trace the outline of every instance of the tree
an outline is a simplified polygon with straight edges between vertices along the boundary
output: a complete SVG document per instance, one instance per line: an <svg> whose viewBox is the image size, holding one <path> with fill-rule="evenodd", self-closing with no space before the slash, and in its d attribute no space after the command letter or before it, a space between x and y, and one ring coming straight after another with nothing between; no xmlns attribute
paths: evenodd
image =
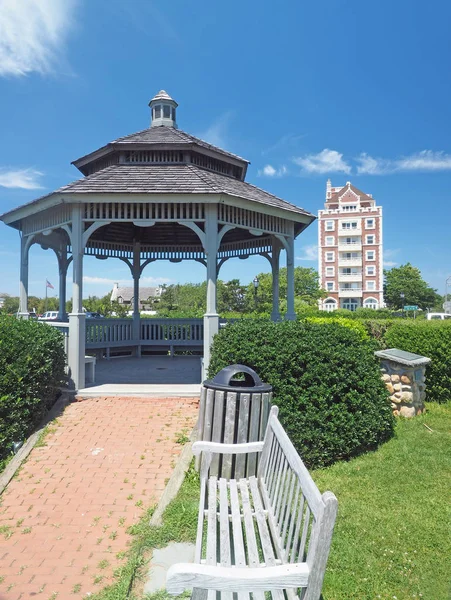
<svg viewBox="0 0 451 600"><path fill-rule="evenodd" d="M5 294L2 308L2 312L8 314L16 314L19 309L19 298L17 297L13 297Z"/></svg>
<svg viewBox="0 0 451 600"><path fill-rule="evenodd" d="M434 289L430 287L422 278L420 270L409 263L384 271L385 280L384 289L384 296L386 304L389 308L397 310L402 309L404 305L415 305L424 310L428 308L432 308L438 301L440 297Z"/></svg>
<svg viewBox="0 0 451 600"><path fill-rule="evenodd" d="M297 267L294 270L295 298L297 307L306 306L317 306L318 299L324 297L324 291L319 288L317 271L313 268ZM255 310L261 313L270 313L272 310L272 273L261 273L257 276L259 283L256 293L253 282L246 287L246 308L249 312ZM287 291L287 269L284 267L280 269L279 278L279 293L282 305L283 306Z"/></svg>

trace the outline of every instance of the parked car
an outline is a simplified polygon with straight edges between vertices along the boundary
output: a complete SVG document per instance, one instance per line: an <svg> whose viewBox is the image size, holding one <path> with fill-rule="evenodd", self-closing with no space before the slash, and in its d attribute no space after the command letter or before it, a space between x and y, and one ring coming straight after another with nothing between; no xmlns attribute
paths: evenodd
<svg viewBox="0 0 451 600"><path fill-rule="evenodd" d="M99 313L95 312L86 312L85 314L86 318L104 318L104 316Z"/></svg>
<svg viewBox="0 0 451 600"><path fill-rule="evenodd" d="M451 319L451 314L445 313L428 313L427 316L427 320L444 320Z"/></svg>
<svg viewBox="0 0 451 600"><path fill-rule="evenodd" d="M39 321L57 321L58 319L58 311L48 311L38 318Z"/></svg>

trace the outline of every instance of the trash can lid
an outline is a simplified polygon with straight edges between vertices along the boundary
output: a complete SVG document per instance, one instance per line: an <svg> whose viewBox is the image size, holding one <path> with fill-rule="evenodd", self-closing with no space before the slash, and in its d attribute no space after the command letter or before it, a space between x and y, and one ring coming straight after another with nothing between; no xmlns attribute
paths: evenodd
<svg viewBox="0 0 451 600"><path fill-rule="evenodd" d="M272 386L268 384L263 383L260 378L254 370L244 365L236 364L227 367L223 369L212 378L203 382L204 387L221 391L229 391L245 393L263 393L272 391ZM234 378L239 374L244 374L244 380Z"/></svg>

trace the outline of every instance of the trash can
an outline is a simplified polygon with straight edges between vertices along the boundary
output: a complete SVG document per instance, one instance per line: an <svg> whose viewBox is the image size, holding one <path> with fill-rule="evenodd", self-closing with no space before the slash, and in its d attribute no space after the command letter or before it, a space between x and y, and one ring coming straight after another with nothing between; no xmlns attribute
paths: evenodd
<svg viewBox="0 0 451 600"><path fill-rule="evenodd" d="M272 396L272 386L263 383L257 373L247 366L236 364L223 369L212 379L204 381L201 391L200 408L198 426L198 439L204 441L211 441L223 443L245 443L263 440L271 406ZM247 455L213 455L209 474L219 477L232 478L248 477L256 474L258 463L258 452ZM200 468L199 461L196 466Z"/></svg>

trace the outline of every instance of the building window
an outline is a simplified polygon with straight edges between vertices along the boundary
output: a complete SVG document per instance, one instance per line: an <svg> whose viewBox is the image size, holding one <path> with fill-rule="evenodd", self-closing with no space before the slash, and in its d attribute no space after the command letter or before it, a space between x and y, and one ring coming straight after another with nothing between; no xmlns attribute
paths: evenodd
<svg viewBox="0 0 451 600"><path fill-rule="evenodd" d="M171 113L171 107L167 105L164 105L163 108L163 117L167 119L170 119Z"/></svg>
<svg viewBox="0 0 451 600"><path fill-rule="evenodd" d="M351 311L355 311L359 306L359 300L355 298L349 298L343 300L341 306L341 308L346 309Z"/></svg>
<svg viewBox="0 0 451 600"><path fill-rule="evenodd" d="M325 224L325 230L328 231L334 231L334 221L332 220L327 220Z"/></svg>
<svg viewBox="0 0 451 600"><path fill-rule="evenodd" d="M376 299L374 298L368 298L364 300L363 306L366 308L374 309L374 310L378 309L378 303Z"/></svg>
<svg viewBox="0 0 451 600"><path fill-rule="evenodd" d="M374 276L376 275L375 266L366 266L366 275L369 276Z"/></svg>
<svg viewBox="0 0 451 600"><path fill-rule="evenodd" d="M374 244L375 242L375 237L372 233L371 235L366 235L366 244Z"/></svg>
<svg viewBox="0 0 451 600"><path fill-rule="evenodd" d="M325 300L323 306L324 306L324 310L328 312L331 312L337 309L337 304L336 300L332 298L329 298Z"/></svg>
<svg viewBox="0 0 451 600"><path fill-rule="evenodd" d="M366 251L366 260L369 261L374 261L375 259L375 251L373 250L368 250L370 251Z"/></svg>
<svg viewBox="0 0 451 600"><path fill-rule="evenodd" d="M374 229L375 227L375 219L373 218L367 218L365 222L365 228L368 229Z"/></svg>
<svg viewBox="0 0 451 600"><path fill-rule="evenodd" d="M335 258L335 253L333 252L326 252L325 257L326 262L334 262Z"/></svg>
<svg viewBox="0 0 451 600"><path fill-rule="evenodd" d="M326 285L326 290L330 292L330 291L334 291L334 282L327 282Z"/></svg>
<svg viewBox="0 0 451 600"><path fill-rule="evenodd" d="M154 115L156 119L161 118L161 107L160 105L156 105L154 109Z"/></svg>
<svg viewBox="0 0 451 600"><path fill-rule="evenodd" d="M355 205L342 205L341 207L343 211L348 212L356 211L357 210L357 206Z"/></svg>
<svg viewBox="0 0 451 600"><path fill-rule="evenodd" d="M326 269L326 277L334 277L335 273L335 268L332 266L327 266Z"/></svg>
<svg viewBox="0 0 451 600"><path fill-rule="evenodd" d="M334 236L326 236L326 246L333 246L334 244Z"/></svg>
<svg viewBox="0 0 451 600"><path fill-rule="evenodd" d="M357 229L358 227L358 223L355 221L351 222L343 222L341 223L342 229L348 230Z"/></svg>
<svg viewBox="0 0 451 600"><path fill-rule="evenodd" d="M173 106L172 108L172 119L175 123L176 117L176 110Z"/></svg>
<svg viewBox="0 0 451 600"><path fill-rule="evenodd" d="M374 280L370 280L366 282L366 290L369 291L375 291L376 287L375 289L376 282Z"/></svg>

